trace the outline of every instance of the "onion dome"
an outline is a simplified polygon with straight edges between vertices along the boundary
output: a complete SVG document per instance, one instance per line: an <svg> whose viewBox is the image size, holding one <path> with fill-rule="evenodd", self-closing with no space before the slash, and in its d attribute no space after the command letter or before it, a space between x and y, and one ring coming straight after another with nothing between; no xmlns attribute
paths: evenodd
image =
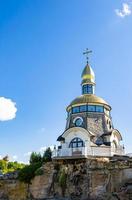
<svg viewBox="0 0 132 200"><path fill-rule="evenodd" d="M68 111L71 107L72 107L80 105L91 104L101 105L106 106L110 111L111 109L111 108L109 104L103 99L102 98L97 96L93 94L85 94L87 95L82 95L74 99L67 108Z"/></svg>
<svg viewBox="0 0 132 200"><path fill-rule="evenodd" d="M81 75L82 79L82 85L86 84L90 84L95 85L95 75L93 70L89 64L87 62L87 64L84 69L82 73L82 77Z"/></svg>

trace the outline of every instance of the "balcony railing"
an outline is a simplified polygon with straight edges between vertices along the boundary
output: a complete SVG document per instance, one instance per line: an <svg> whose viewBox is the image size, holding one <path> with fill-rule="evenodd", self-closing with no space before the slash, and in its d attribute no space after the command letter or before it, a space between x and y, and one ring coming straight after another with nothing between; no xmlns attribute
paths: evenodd
<svg viewBox="0 0 132 200"><path fill-rule="evenodd" d="M94 146L90 146L92 147L83 147L73 148L69 148L55 149L52 154L52 156L53 158L58 157L80 157L97 156L103 156L110 157L114 155L124 155L124 150L122 146L121 146L118 148L114 149L111 147L101 146L103 147L99 146L101 147Z"/></svg>

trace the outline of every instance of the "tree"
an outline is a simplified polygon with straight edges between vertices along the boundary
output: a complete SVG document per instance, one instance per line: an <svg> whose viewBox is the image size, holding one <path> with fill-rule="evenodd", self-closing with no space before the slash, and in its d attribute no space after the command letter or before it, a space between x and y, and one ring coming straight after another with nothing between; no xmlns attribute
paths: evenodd
<svg viewBox="0 0 132 200"><path fill-rule="evenodd" d="M21 169L18 176L19 180L28 184L31 184L31 180L35 177L35 174L36 170L40 168L41 167L41 163L36 163L34 164L27 165L22 169Z"/></svg>
<svg viewBox="0 0 132 200"><path fill-rule="evenodd" d="M7 162L9 162L9 156L7 155L4 157L3 157L2 161L3 160Z"/></svg>
<svg viewBox="0 0 132 200"><path fill-rule="evenodd" d="M32 152L31 156L30 157L30 164L38 163L42 163L42 157L40 153Z"/></svg>
<svg viewBox="0 0 132 200"><path fill-rule="evenodd" d="M43 156L43 162L48 162L52 160L52 152L49 146L44 153Z"/></svg>
<svg viewBox="0 0 132 200"><path fill-rule="evenodd" d="M0 169L2 173L7 173L8 169L7 171L7 161L3 160L0 160Z"/></svg>
<svg viewBox="0 0 132 200"><path fill-rule="evenodd" d="M43 170L39 168L46 162L48 162L52 160L52 152L50 148L47 148L42 157L40 153L32 152L32 153L30 157L30 161L29 163L31 164L27 165L19 171L19 177L18 175L19 180L28 184L30 184L32 179L36 176L34 175L41 175L43 174Z"/></svg>
<svg viewBox="0 0 132 200"><path fill-rule="evenodd" d="M30 164L25 166L24 168L20 170L18 178L19 178L19 180L28 184L30 184L32 179L35 177L36 173L36 172L42 165L42 157L40 153L32 152L31 156L30 157Z"/></svg>
<svg viewBox="0 0 132 200"><path fill-rule="evenodd" d="M7 165L8 172L11 172L22 169L25 165L26 164L20 163L19 163L15 161L16 162L8 162Z"/></svg>

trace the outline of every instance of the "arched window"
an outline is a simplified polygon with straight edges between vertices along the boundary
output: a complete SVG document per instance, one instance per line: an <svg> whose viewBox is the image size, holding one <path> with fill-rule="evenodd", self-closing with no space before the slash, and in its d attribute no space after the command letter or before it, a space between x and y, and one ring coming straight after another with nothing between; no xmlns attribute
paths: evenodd
<svg viewBox="0 0 132 200"><path fill-rule="evenodd" d="M70 143L69 147L72 148L84 147L84 143L82 139L81 141L81 139L77 137L73 139Z"/></svg>

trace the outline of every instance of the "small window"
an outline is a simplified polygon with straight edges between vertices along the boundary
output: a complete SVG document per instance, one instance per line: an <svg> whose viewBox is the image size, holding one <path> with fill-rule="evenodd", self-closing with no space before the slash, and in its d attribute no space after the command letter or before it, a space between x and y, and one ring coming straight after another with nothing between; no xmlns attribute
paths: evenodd
<svg viewBox="0 0 132 200"><path fill-rule="evenodd" d="M83 88L83 94L87 94L87 85L84 85Z"/></svg>
<svg viewBox="0 0 132 200"><path fill-rule="evenodd" d="M96 106L96 112L100 112L103 113L104 111L104 110L103 106Z"/></svg>
<svg viewBox="0 0 132 200"><path fill-rule="evenodd" d="M93 92L93 86L92 85L88 85L88 94L92 94Z"/></svg>
<svg viewBox="0 0 132 200"><path fill-rule="evenodd" d="M80 112L86 112L87 110L87 106L85 105L81 106L80 107Z"/></svg>
<svg viewBox="0 0 132 200"><path fill-rule="evenodd" d="M91 112L95 112L95 106L93 105L88 105L88 111Z"/></svg>
<svg viewBox="0 0 132 200"><path fill-rule="evenodd" d="M79 113L79 107L75 107L72 109L73 113Z"/></svg>
<svg viewBox="0 0 132 200"><path fill-rule="evenodd" d="M83 85L83 86L82 90L83 94L93 94L93 85L87 84L88 85Z"/></svg>

